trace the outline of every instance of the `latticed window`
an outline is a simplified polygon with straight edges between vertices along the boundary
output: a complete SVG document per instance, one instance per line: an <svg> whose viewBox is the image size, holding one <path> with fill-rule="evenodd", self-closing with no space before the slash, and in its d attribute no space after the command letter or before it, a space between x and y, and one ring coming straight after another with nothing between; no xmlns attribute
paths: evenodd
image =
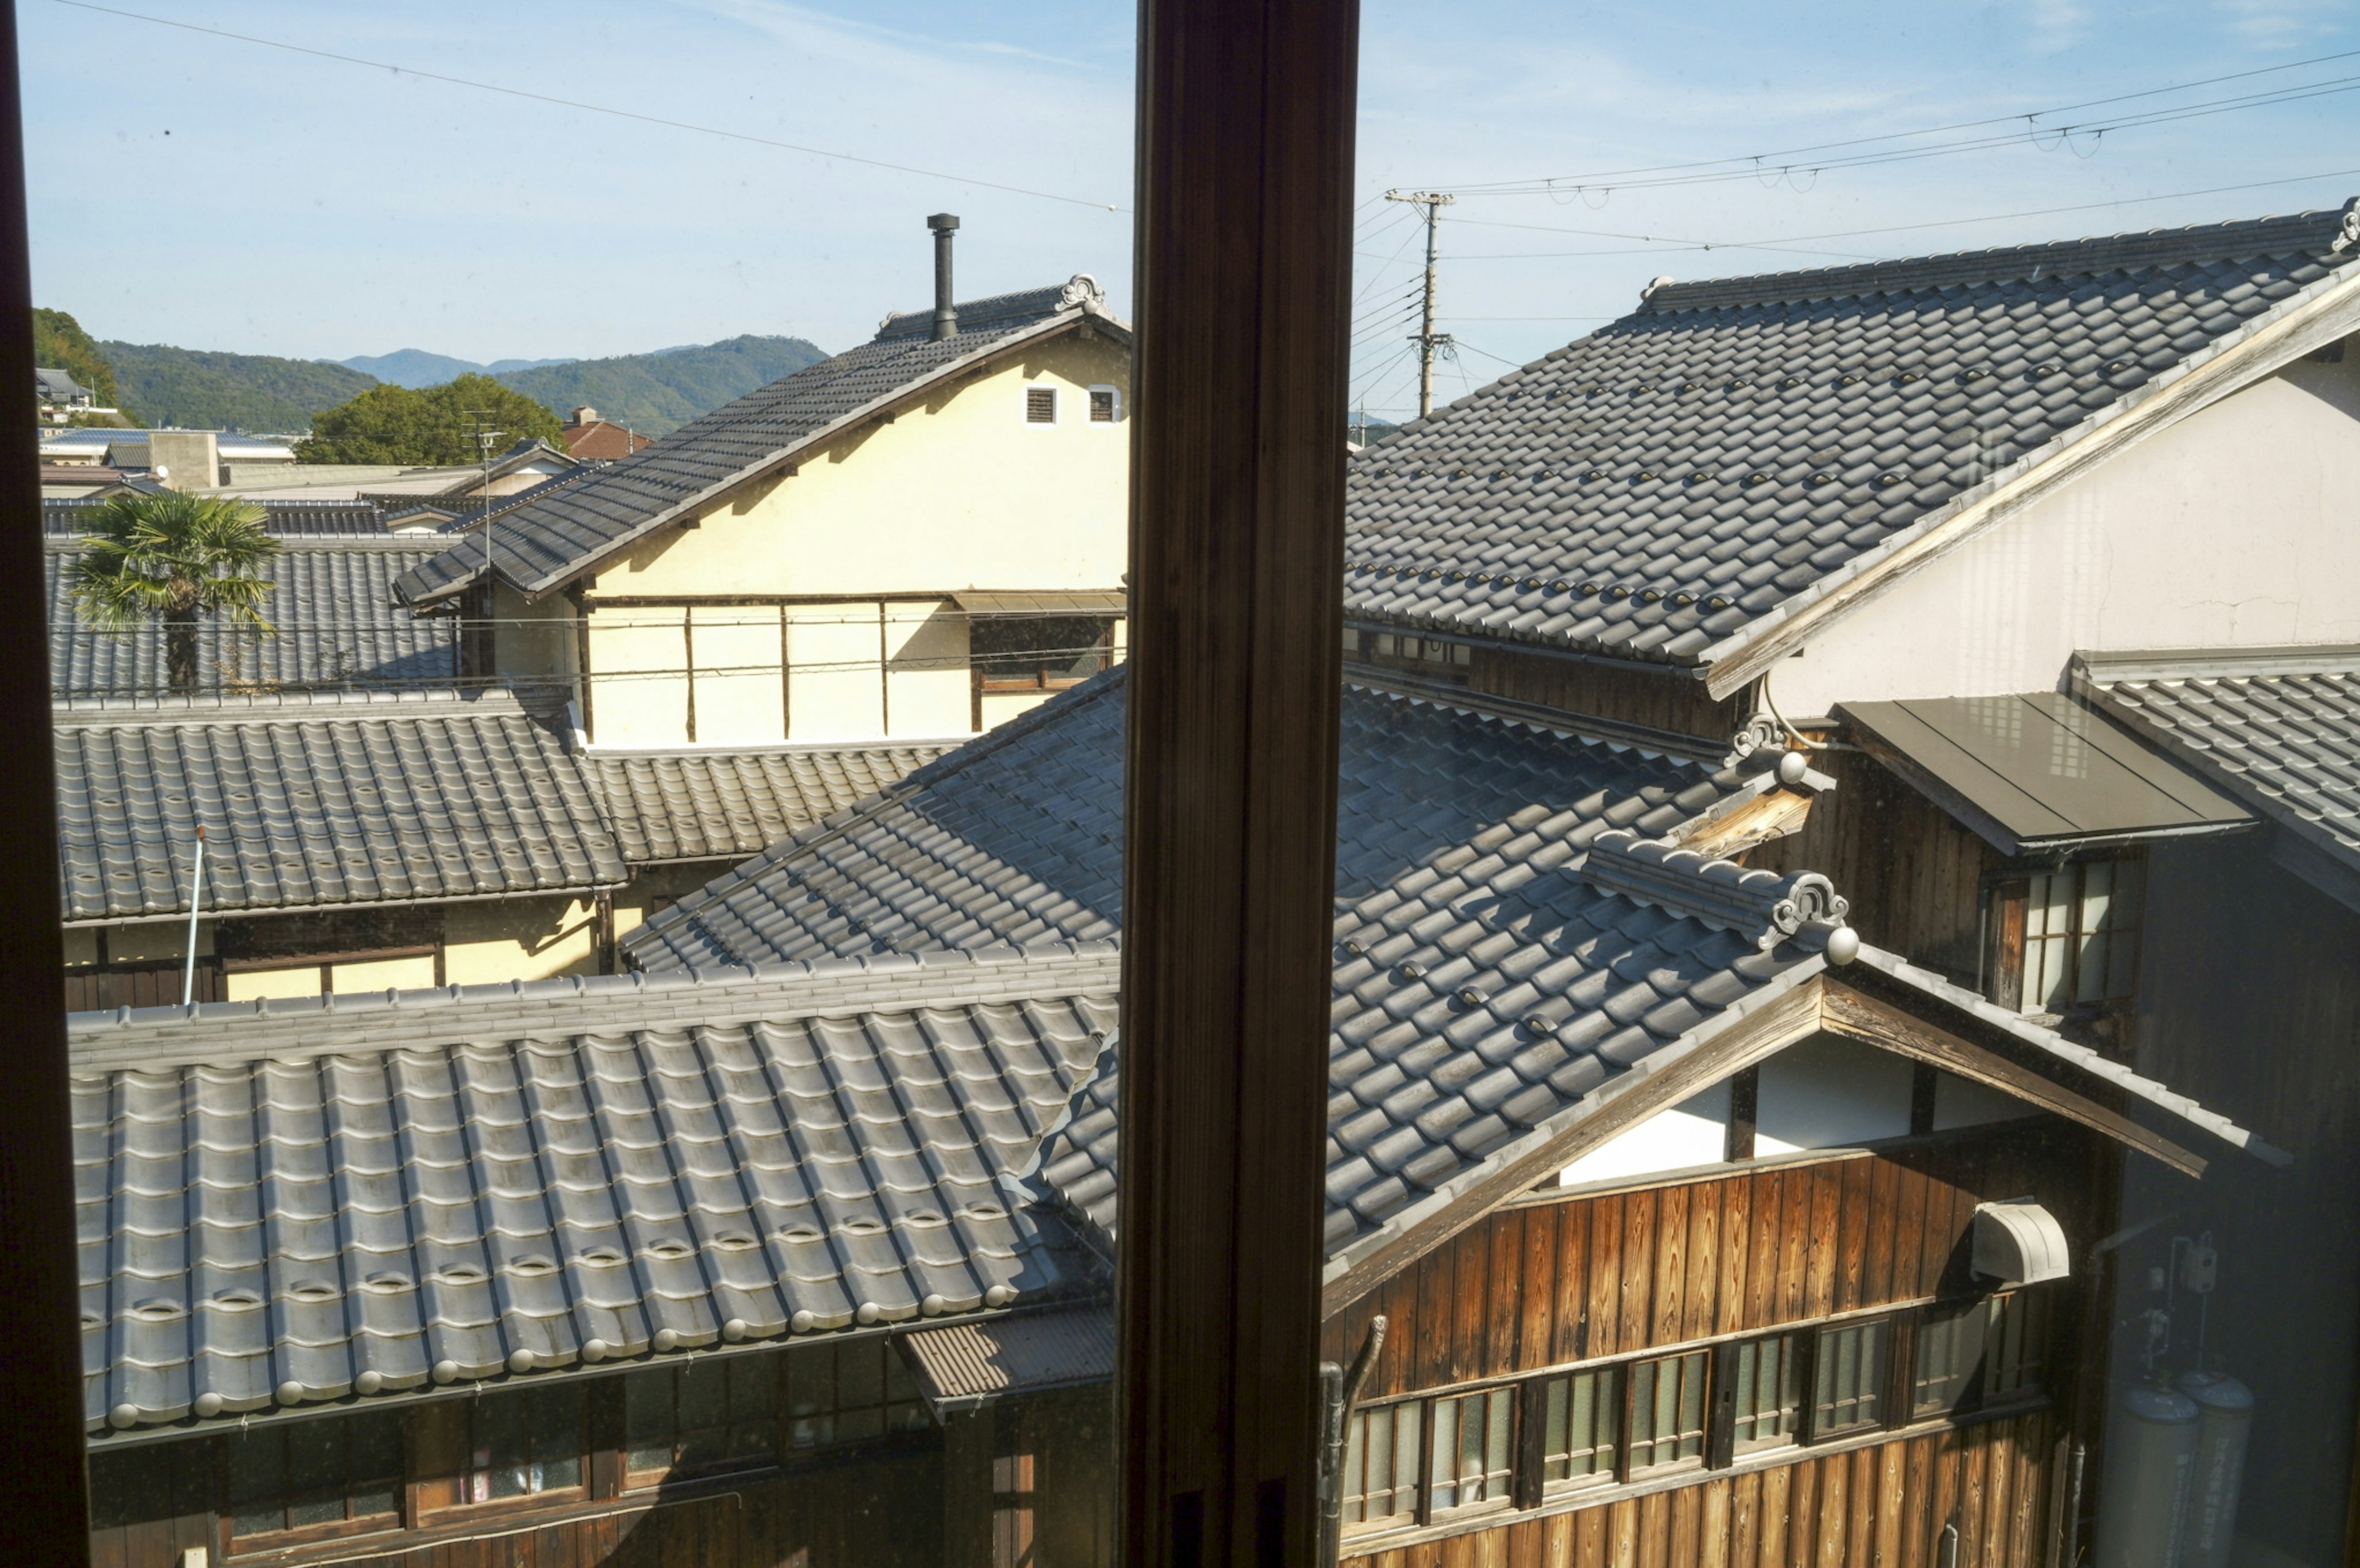
<svg viewBox="0 0 2360 1568"><path fill-rule="evenodd" d="M648 1484L668 1476L751 1468L776 1463L779 1447L780 1364L777 1356L738 1356L700 1367L656 1367L631 1373L625 1378L627 1484Z"/></svg>
<svg viewBox="0 0 2360 1568"><path fill-rule="evenodd" d="M1349 1525L1415 1516L1419 1484L1423 1403L1412 1401L1359 1410L1349 1426L1341 1488L1343 1523Z"/></svg>
<svg viewBox="0 0 2360 1568"><path fill-rule="evenodd" d="M1812 1437L1820 1438L1876 1426L1884 1421L1883 1398L1891 1335L1890 1321L1879 1320L1820 1330L1816 1351L1812 1421Z"/></svg>
<svg viewBox="0 0 2360 1568"><path fill-rule="evenodd" d="M1027 387L1025 407L1027 423L1035 424L1054 424L1056 417L1056 391L1054 387Z"/></svg>
<svg viewBox="0 0 2360 1568"><path fill-rule="evenodd" d="M2049 1291L2030 1289L1928 1311L1918 1327L1911 1381L1911 1415L1937 1415L1957 1410L2005 1405L2041 1394L2053 1300Z"/></svg>
<svg viewBox="0 0 2360 1568"><path fill-rule="evenodd" d="M808 1450L870 1440L895 1433L927 1430L932 1421L901 1356L880 1337L838 1344L799 1346L786 1354L788 1443L792 1450Z"/></svg>
<svg viewBox="0 0 2360 1568"><path fill-rule="evenodd" d="M1614 1477L1621 1411L1621 1369L1611 1367L1550 1378L1543 1390L1542 1475L1544 1486L1592 1484Z"/></svg>
<svg viewBox="0 0 2360 1568"><path fill-rule="evenodd" d="M2136 986L2143 888L2143 863L2135 859L2085 862L2031 877L2027 883L2024 920L2022 1004L2025 1010L2055 1013L2130 996Z"/></svg>
<svg viewBox="0 0 2360 1568"><path fill-rule="evenodd" d="M268 1424L260 1430L236 1432L227 1440L231 1527L234 1539L334 1526L366 1527L365 1520L387 1529L398 1522L404 1464L400 1413L373 1411L346 1418Z"/></svg>
<svg viewBox="0 0 2360 1568"><path fill-rule="evenodd" d="M1799 1439L1801 1416L1801 1361L1804 1335L1786 1334L1738 1345L1730 1355L1731 1395L1732 1411L1732 1451L1739 1454L1792 1443Z"/></svg>
<svg viewBox="0 0 2360 1568"><path fill-rule="evenodd" d="M1433 1402L1431 1505L1437 1511L1509 1497L1513 1475L1512 1432L1515 1398L1513 1388L1498 1388Z"/></svg>
<svg viewBox="0 0 2360 1568"><path fill-rule="evenodd" d="M1630 1469L1637 1471L1702 1457L1704 1451L1709 1353L1701 1351L1637 1364L1630 1368Z"/></svg>

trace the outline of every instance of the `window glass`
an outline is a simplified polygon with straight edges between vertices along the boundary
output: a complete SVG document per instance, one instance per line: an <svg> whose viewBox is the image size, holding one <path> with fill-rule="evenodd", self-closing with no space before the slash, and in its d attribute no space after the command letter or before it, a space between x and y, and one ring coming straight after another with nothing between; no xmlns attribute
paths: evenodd
<svg viewBox="0 0 2360 1568"><path fill-rule="evenodd" d="M1731 1359L1735 1384L1732 1404L1733 1411L1733 1452L1742 1454L1794 1443L1798 1435L1800 1418L1800 1355L1805 1339L1802 1334L1786 1334L1738 1345Z"/></svg>
<svg viewBox="0 0 2360 1568"><path fill-rule="evenodd" d="M1988 1407L2036 1397L2044 1392L2051 1324L2057 1299L2054 1289L2032 1289L1998 1295L1985 1303L1984 1358L1982 1400Z"/></svg>
<svg viewBox="0 0 2360 1568"><path fill-rule="evenodd" d="M978 677L986 691L1054 689L1083 680L1108 667L1111 653L1111 622L1102 616L978 616L969 631L971 656Z"/></svg>
<svg viewBox="0 0 2360 1568"><path fill-rule="evenodd" d="M1914 1417L1939 1414L1959 1408L1968 1398L1970 1389L1983 1364L1985 1330L1991 1312L1990 1302L1979 1301L1928 1308L1917 1326L1911 1382L1911 1412Z"/></svg>
<svg viewBox="0 0 2360 1568"><path fill-rule="evenodd" d="M464 1500L481 1503L577 1487L583 1484L585 1390L578 1385L557 1385L489 1395L473 1403L470 1413L473 1441Z"/></svg>
<svg viewBox="0 0 2360 1568"><path fill-rule="evenodd" d="M808 1450L869 1441L892 1434L927 1430L933 1422L900 1354L881 1336L840 1343L797 1346L787 1352L787 1440L790 1450Z"/></svg>
<svg viewBox="0 0 2360 1568"><path fill-rule="evenodd" d="M1544 1432L1542 1446L1543 1484L1588 1484L1613 1477L1621 1410L1619 1368L1606 1368L1548 1378L1543 1389Z"/></svg>
<svg viewBox="0 0 2360 1568"><path fill-rule="evenodd" d="M227 1441L228 1498L232 1534L240 1537L375 1519L390 1526L399 1507L403 1458L400 1415L393 1411L371 1411L348 1417L281 1422L230 1435Z"/></svg>
<svg viewBox="0 0 2360 1568"><path fill-rule="evenodd" d="M1709 1353L1700 1351L1672 1357L1638 1363L1630 1368L1630 1469L1634 1472L1701 1457L1704 1451L1704 1425Z"/></svg>
<svg viewBox="0 0 2360 1568"><path fill-rule="evenodd" d="M672 1475L739 1469L774 1463L778 1451L781 1357L769 1355L734 1357L715 1364L649 1368L629 1373L624 1379L627 1480L639 1485Z"/></svg>
<svg viewBox="0 0 2360 1568"><path fill-rule="evenodd" d="M1437 1511L1507 1497L1510 1488L1514 1389L1499 1388L1436 1401L1432 1408L1432 1506Z"/></svg>
<svg viewBox="0 0 2360 1568"><path fill-rule="evenodd" d="M1416 1400L1357 1410L1349 1426L1341 1482L1342 1519L1347 1526L1414 1515L1416 1507L1423 1406Z"/></svg>
<svg viewBox="0 0 2360 1568"><path fill-rule="evenodd" d="M1817 1343L1812 1434L1821 1438L1880 1425L1891 1327L1888 1320L1879 1319L1820 1331Z"/></svg>
<svg viewBox="0 0 2360 1568"><path fill-rule="evenodd" d="M2027 879L2021 1003L2026 1011L2055 1013L2125 998L2135 991L2144 899L2144 863L2135 857L2073 864Z"/></svg>

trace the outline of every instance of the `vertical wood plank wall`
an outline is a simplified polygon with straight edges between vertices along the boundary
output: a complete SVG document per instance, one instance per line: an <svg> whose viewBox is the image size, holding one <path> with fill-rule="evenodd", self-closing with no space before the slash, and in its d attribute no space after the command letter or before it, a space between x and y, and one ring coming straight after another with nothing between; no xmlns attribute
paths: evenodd
<svg viewBox="0 0 2360 1568"><path fill-rule="evenodd" d="M1644 669L1539 656L1478 643L1465 671L1469 689L1510 699L1717 741L1726 741L1743 725L1753 708L1743 696L1715 702L1688 671L1666 667L1660 674Z"/></svg>
<svg viewBox="0 0 2360 1568"><path fill-rule="evenodd" d="M1794 835L1759 846L1743 857L1746 865L1782 873L1808 869L1826 875L1852 905L1849 920L1865 941L1972 985L1977 974L1981 943L1981 890L1983 876L2003 865L1999 854L1872 758L1859 752L1815 753L1812 766L1838 779L1837 788L1817 799L1802 830Z"/></svg>
<svg viewBox="0 0 2360 1568"><path fill-rule="evenodd" d="M1388 1337L1362 1398L1372 1399L1721 1334L1740 1333L1945 1292L1964 1284L1965 1244L1977 1202L2037 1193L2072 1234L2086 1235L2081 1207L2088 1148L2078 1129L2046 1122L2019 1124L2004 1133L1958 1136L1876 1154L1765 1169L1700 1181L1528 1204L1497 1212L1331 1317L1324 1328L1323 1356L1349 1363L1375 1313L1388 1316Z"/></svg>
<svg viewBox="0 0 2360 1568"><path fill-rule="evenodd" d="M1960 1530L1956 1568L2027 1568L2039 1560L2053 1483L2054 1417L2045 1411L1796 1462L1588 1508L1506 1523L1448 1539L1343 1560L1347 1568L1941 1568L1939 1538L1946 1523Z"/></svg>

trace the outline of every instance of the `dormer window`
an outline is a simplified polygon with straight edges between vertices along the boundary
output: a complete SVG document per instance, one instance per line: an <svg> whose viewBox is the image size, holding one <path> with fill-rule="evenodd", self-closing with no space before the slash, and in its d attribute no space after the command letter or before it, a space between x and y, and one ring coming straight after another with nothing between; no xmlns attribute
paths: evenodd
<svg viewBox="0 0 2360 1568"><path fill-rule="evenodd" d="M2136 986L2143 892L2143 859L2131 856L2070 863L1996 888L1994 905L1998 985L1994 1000L2014 1004L2026 1013L2060 1016L2115 1011L2131 998Z"/></svg>
<svg viewBox="0 0 2360 1568"><path fill-rule="evenodd" d="M1039 425L1053 425L1056 422L1057 409L1057 394L1054 387L1027 387L1025 397L1025 417L1027 424Z"/></svg>

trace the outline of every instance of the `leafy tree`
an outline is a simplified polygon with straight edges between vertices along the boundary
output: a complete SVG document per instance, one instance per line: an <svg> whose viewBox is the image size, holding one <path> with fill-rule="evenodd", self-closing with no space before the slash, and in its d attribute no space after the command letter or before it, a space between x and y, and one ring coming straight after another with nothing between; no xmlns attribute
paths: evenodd
<svg viewBox="0 0 2360 1568"><path fill-rule="evenodd" d="M65 370L73 379L94 391L100 405L122 409L122 401L112 367L103 353L71 314L58 310L36 308L33 312L36 365Z"/></svg>
<svg viewBox="0 0 2360 1568"><path fill-rule="evenodd" d="M473 410L486 410L484 425L502 432L500 449L524 437L540 437L563 450L559 419L549 408L480 374L467 374L442 386L414 390L389 384L374 387L344 403L314 415L311 437L297 445L297 461L309 463L454 465L478 461Z"/></svg>
<svg viewBox="0 0 2360 1568"><path fill-rule="evenodd" d="M71 582L79 610L94 626L120 636L153 619L163 624L169 686L174 692L192 692L198 685L198 626L201 614L217 614L269 636L276 631L260 613L263 601L276 584L258 572L279 547L265 528L263 509L242 500L167 491L112 496L99 506L91 546L71 566Z"/></svg>

